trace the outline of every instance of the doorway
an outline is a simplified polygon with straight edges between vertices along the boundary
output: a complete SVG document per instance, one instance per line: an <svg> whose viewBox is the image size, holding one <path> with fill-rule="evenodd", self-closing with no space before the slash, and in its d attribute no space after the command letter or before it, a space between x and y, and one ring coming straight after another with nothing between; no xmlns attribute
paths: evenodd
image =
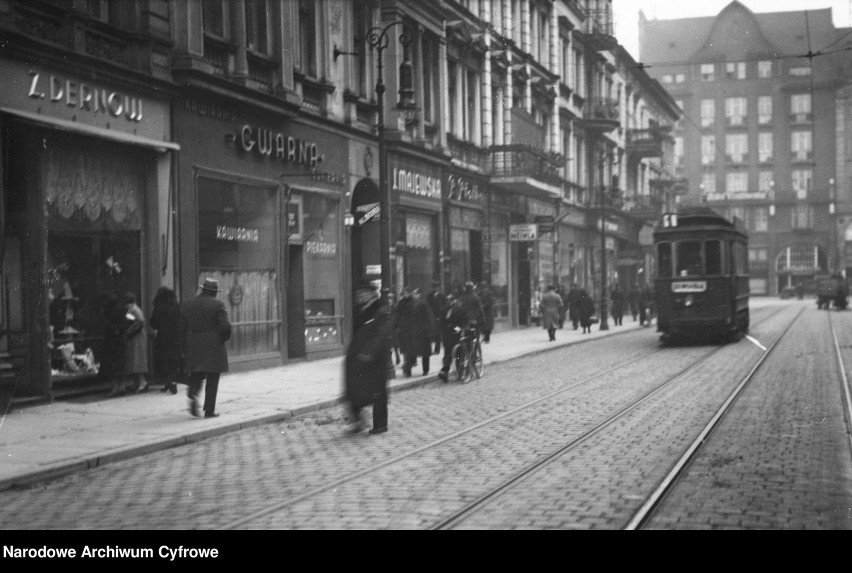
<svg viewBox="0 0 852 573"><path fill-rule="evenodd" d="M288 359L306 358L304 295L304 260L303 247L299 245L290 245L288 249L288 281L287 304L287 333Z"/></svg>

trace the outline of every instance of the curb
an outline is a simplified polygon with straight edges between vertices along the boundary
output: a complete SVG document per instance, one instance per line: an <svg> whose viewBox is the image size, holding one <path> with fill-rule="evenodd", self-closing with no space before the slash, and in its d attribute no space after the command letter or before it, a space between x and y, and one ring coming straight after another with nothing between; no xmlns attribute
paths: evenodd
<svg viewBox="0 0 852 573"><path fill-rule="evenodd" d="M21 475L0 479L0 491L32 485L57 479L70 474L93 469L114 463L168 449L198 442L245 429L276 423L309 413L334 407L344 403L343 397L333 399L323 400L304 406L233 423L196 431L176 437L170 437L119 448L66 463L61 462ZM629 333L637 329L629 329L592 339L584 339L569 341L503 359L494 359L485 365L495 365L523 358L531 357L591 341ZM399 383L388 388L388 394L417 388L440 380L436 374Z"/></svg>

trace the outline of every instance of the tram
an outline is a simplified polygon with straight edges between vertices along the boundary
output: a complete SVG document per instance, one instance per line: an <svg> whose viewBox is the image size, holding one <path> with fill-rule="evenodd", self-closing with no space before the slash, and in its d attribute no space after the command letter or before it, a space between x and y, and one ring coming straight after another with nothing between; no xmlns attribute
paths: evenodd
<svg viewBox="0 0 852 573"><path fill-rule="evenodd" d="M731 341L739 341L749 330L749 314L748 234L742 221L736 217L731 221L706 207L683 208L678 214L665 214L654 232L654 241L657 257L657 274L654 282L658 327L663 343L690 338L721 337Z"/></svg>

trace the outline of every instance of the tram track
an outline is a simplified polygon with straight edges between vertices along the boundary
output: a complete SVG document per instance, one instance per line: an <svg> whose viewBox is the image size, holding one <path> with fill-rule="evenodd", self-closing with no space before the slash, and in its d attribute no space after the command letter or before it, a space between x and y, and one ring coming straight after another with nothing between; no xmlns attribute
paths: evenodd
<svg viewBox="0 0 852 573"><path fill-rule="evenodd" d="M509 410L491 417L420 447L409 451L379 463L348 474L342 477L288 498L221 526L219 529L233 529L247 525L264 517L286 509L286 508L333 490L348 483L443 445L484 427L498 422L551 399L557 396L615 373L652 357L664 349L660 346L651 351L617 364L603 371L537 397ZM713 349L696 362L688 366L674 377L680 376L686 371L694 367L725 347L721 346ZM762 320L759 324L770 320L785 310L781 309ZM631 410L634 406L628 405L624 410Z"/></svg>
<svg viewBox="0 0 852 573"><path fill-rule="evenodd" d="M843 359L840 345L838 340L831 313L828 313L828 320L836 356L840 373L840 381L842 389L842 394L844 398L844 409L846 424L846 432L850 447L852 451L852 392L846 372L845 364Z"/></svg>

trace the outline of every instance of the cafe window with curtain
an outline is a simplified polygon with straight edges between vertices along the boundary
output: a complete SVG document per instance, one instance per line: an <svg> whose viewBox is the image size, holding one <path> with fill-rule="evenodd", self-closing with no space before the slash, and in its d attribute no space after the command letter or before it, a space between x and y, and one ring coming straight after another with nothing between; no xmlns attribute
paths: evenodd
<svg viewBox="0 0 852 573"><path fill-rule="evenodd" d="M278 224L279 202L277 188L248 185L202 177L197 182L198 212L199 285L207 276L217 279L222 290L217 296L224 301L232 324L232 337L227 343L229 356L238 357L280 352L281 315L279 301L279 280L278 263L280 255Z"/></svg>

